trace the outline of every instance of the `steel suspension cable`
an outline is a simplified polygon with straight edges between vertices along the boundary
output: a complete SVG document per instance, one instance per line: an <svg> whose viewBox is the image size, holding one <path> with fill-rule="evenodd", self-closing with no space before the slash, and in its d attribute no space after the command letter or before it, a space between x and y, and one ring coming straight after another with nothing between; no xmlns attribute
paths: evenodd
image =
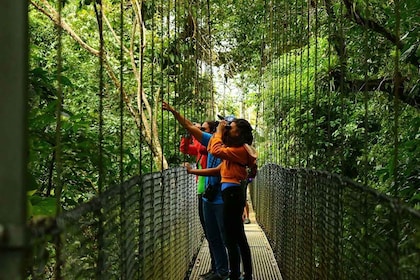
<svg viewBox="0 0 420 280"><path fill-rule="evenodd" d="M277 133L279 141L279 158L277 162L282 166L286 165L285 164L285 144L284 142L286 137L284 129L285 121L284 105L285 95L285 83L287 72L286 67L287 51L286 47L287 41L287 12L286 2L285 0L281 8L284 14L283 13L284 18L282 20L282 29L280 42L281 44L281 48L279 56L281 58L279 62L279 70L280 74L278 78L280 83L279 88L280 95L278 100L279 122L279 127L280 131Z"/></svg>
<svg viewBox="0 0 420 280"><path fill-rule="evenodd" d="M293 88L294 86L293 95L293 112L292 110L294 120L293 125L293 131L292 135L293 135L292 141L293 153L293 159L292 166L296 166L299 164L298 149L298 140L297 117L298 117L296 112L297 108L298 90L298 72L297 68L298 56L298 50L300 46L298 42L299 42L300 30L297 28L296 33L298 34L294 40L296 40L296 43L294 49L293 55L294 59L293 64ZM298 0L295 0L294 5L293 22L298 22Z"/></svg>
<svg viewBox="0 0 420 280"><path fill-rule="evenodd" d="M262 104L264 99L262 97L263 92L264 88L263 82L264 82L265 69L266 65L266 56L265 52L266 46L267 45L265 33L263 32L261 36L262 36L261 40L260 59L259 72L259 76L257 90L257 105L256 112L255 127L255 131L258 133L260 114L261 105ZM264 9L263 24L264 30L267 25L267 0L264 0ZM256 138L254 142L256 147L259 147L258 138ZM264 116L264 112L262 112L262 116ZM260 155L261 154L259 149L258 151Z"/></svg>
<svg viewBox="0 0 420 280"><path fill-rule="evenodd" d="M284 80L285 88L285 99L284 97L285 105L285 109L286 113L284 123L285 129L285 133L283 134L284 142L284 151L285 149L284 158L284 167L290 167L291 148L290 141L291 134L290 127L290 121L292 109L291 104L291 79L292 75L291 70L291 57L293 49L292 43L294 39L293 36L292 22L292 5L286 0L286 6L285 10L288 21L286 25L286 30L285 35L287 35L285 41L286 54L285 59L285 69L286 75Z"/></svg>
<svg viewBox="0 0 420 280"><path fill-rule="evenodd" d="M298 167L301 168L302 166L302 149L305 147L302 145L303 137L302 132L303 128L302 113L302 95L303 81L302 77L304 72L303 57L303 47L304 45L302 39L301 39L304 34L303 24L301 24L300 32L298 37L299 53L299 71L300 77L299 81L298 100L298 106L299 114L296 114L296 117L300 119L297 126L298 130L297 138L298 140L298 144L297 148L298 152ZM302 21L302 17L304 16L304 5L302 1L297 0L296 2L302 3L302 5L299 10L300 12L300 17L301 17L300 21ZM295 10L298 10L297 6Z"/></svg>
<svg viewBox="0 0 420 280"><path fill-rule="evenodd" d="M394 196L398 196L399 179L399 159L398 161L399 153L399 121L400 101L399 92L402 86L402 79L400 71L400 60L401 52L398 46L400 44L395 44L394 71L394 87L393 92L394 120L393 131L394 137L393 166L393 176L394 180L393 185L394 185L393 194ZM400 0L395 0L395 15L396 19L395 28L395 37L400 38L401 19L400 10Z"/></svg>
<svg viewBox="0 0 420 280"><path fill-rule="evenodd" d="M98 154L99 158L98 163L98 193L101 194L103 190L104 175L103 154L103 138L104 140L103 131L104 121L103 117L104 105L103 107L104 89L104 79L103 75L104 67L104 48L103 25L103 11L102 0L98 0L94 5L95 12L98 23L99 33L99 74L99 91L98 95L99 101L98 107L99 117L98 137L99 149ZM104 233L103 216L102 211L99 210L98 213L99 220L98 227L98 234L97 238L98 242L98 264L96 272L97 277L101 278L105 264L104 253Z"/></svg>
<svg viewBox="0 0 420 280"><path fill-rule="evenodd" d="M119 184L122 185L124 181L124 135L124 101L123 97L124 79L123 73L124 65L124 47L123 42L124 34L124 0L120 0L119 22L119 35L120 39L119 50L119 85L120 83L119 90ZM124 224L126 220L126 195L125 188L120 188L120 227L121 231L119 235L120 253L120 268L121 266L120 278L123 279L128 273L127 269L127 265L128 259L126 255L126 249L125 245L127 232Z"/></svg>
<svg viewBox="0 0 420 280"><path fill-rule="evenodd" d="M194 41L195 53L194 51L195 67L194 71L195 77L193 86L194 88L194 94L199 100L200 118L202 122L206 120L207 114L205 113L208 109L204 106L207 106L207 102L205 102L205 96L202 89L202 84L200 81L203 61L201 48L200 45L200 41L202 37L200 30L203 23L200 21L203 17L203 9L201 9L202 1L195 1L195 16L193 15L194 20L195 18L194 33L192 39Z"/></svg>
<svg viewBox="0 0 420 280"><path fill-rule="evenodd" d="M340 93L340 97L341 111L342 115L340 119L339 126L342 127L347 123L347 117L346 108L348 108L345 103L344 96L345 87L344 86L344 78L346 74L346 64L347 66L346 57L346 49L345 51L346 45L344 39L344 3L340 2L339 11L339 15L338 19L340 24L338 24L339 28L338 32L340 40L339 41L339 50L340 48L339 59L340 74L339 87L338 92ZM343 170L343 164L345 160L345 156L344 153L341 153L339 168L341 170Z"/></svg>
<svg viewBox="0 0 420 280"><path fill-rule="evenodd" d="M169 69L176 66L171 66L170 62L170 58L172 54L170 52L172 51L170 47L171 45L171 21L172 1L166 1L167 5L166 16L166 38L168 41L168 47L167 52L168 60L168 65L166 73L166 79L162 75L162 81L165 86L165 90L162 94L162 100L166 99L165 98L165 92L167 97L168 100L171 95L170 79L170 75L171 71L175 71L175 69ZM161 130L162 136L164 133L164 120L162 117L161 122ZM165 38L162 32L162 50L165 50L164 43ZM162 156L165 150L164 146L164 138L161 143L162 147ZM170 127L168 126L166 127L168 136L170 131ZM176 14L176 5L174 5L175 12ZM176 63L176 56L173 62ZM163 116L163 109L160 110ZM168 121L170 116L167 115ZM163 166L161 166L161 170L163 170Z"/></svg>
<svg viewBox="0 0 420 280"><path fill-rule="evenodd" d="M285 152L285 145L284 141L286 137L284 130L285 118L284 107L285 85L286 75L287 75L286 71L287 66L286 65L287 51L286 47L287 39L287 17L280 19L280 12L278 17L281 22L282 29L280 42L281 44L279 55L280 60L278 65L279 69L278 71L279 73L278 79L279 83L279 89L280 95L278 101L279 126L279 130L281 130L277 133L279 144L279 157L277 162L282 166L284 166L286 157ZM286 2L285 0L281 9L285 13L287 11Z"/></svg>
<svg viewBox="0 0 420 280"><path fill-rule="evenodd" d="M327 110L327 115L326 119L327 123L327 142L326 153L325 153L327 158L331 158L332 154L332 145L329 145L332 143L331 126L331 118L332 102L331 97L333 90L332 81L331 77L330 77L328 86L326 90L327 90L327 103L328 101ZM333 36L332 35L333 22L331 21L333 20L332 15L328 15L328 12L327 14L327 39L328 37L327 52L328 55L327 60L327 65L328 73L332 73L331 64L332 45L331 42ZM332 170L332 166L328 166L328 169ZM325 5L329 5L326 2ZM328 9L328 7L325 8Z"/></svg>
<svg viewBox="0 0 420 280"><path fill-rule="evenodd" d="M271 137L267 138L274 142L275 149L270 149L269 157L269 161L278 163L278 155L280 152L280 142L278 139L278 132L280 128L280 111L278 107L279 98L280 92L276 93L276 88L279 88L280 83L279 82L280 56L281 51L280 49L279 32L275 29L275 25L280 26L279 16L277 13L277 9L279 9L279 5L272 1L271 4L271 20L270 29L271 55L270 59L271 63L271 73L269 83L270 83L267 100L272 102L267 102L267 106L268 112L272 111L276 112L275 116L269 121L276 124L268 131L271 133ZM269 143L267 147L269 147L271 143ZM267 117L270 119L270 116Z"/></svg>
<svg viewBox="0 0 420 280"><path fill-rule="evenodd" d="M267 45L269 46L266 60L271 62L269 71L273 72L274 67L272 62L273 52L273 40L272 36L273 16L273 4L271 0L267 6L269 14L268 28L269 32L267 36ZM267 100L269 100L271 85L272 84L269 78L273 79L273 75L268 74L267 77L267 81L262 81L264 82L261 101L262 105L262 115L265 117L270 110L267 108L268 104ZM268 148L267 140L266 140L263 148L264 152L263 157L264 163L270 162L270 152ZM262 129L262 133L264 134L264 138L269 139L269 136L272 129L265 129L265 125Z"/></svg>
<svg viewBox="0 0 420 280"><path fill-rule="evenodd" d="M139 238L137 246L139 257L139 263L137 267L137 272L140 278L144 278L147 270L144 259L146 255L145 244L145 224L144 213L145 205L140 202L144 201L144 188L141 184L141 180L138 181L138 221L139 219L138 228ZM145 138L144 133L140 130L145 129L146 126L144 122L144 106L145 108L142 92L138 101L139 123L139 140L138 163L139 161L138 172L141 179L147 168L147 163L144 163L143 146L146 141L143 139ZM138 50L139 60L139 79L138 91L144 88L143 82L144 74L144 37L142 25L142 22L134 22L131 24L138 24L139 32L139 46ZM154 72L155 64L152 62L151 71L151 78L150 91L154 93L154 79L155 77ZM152 41L151 46L152 50L151 61L154 61L154 49L155 45L154 40L154 36L152 36ZM155 18L153 15L152 20L152 35L154 34L155 28ZM150 154L151 159L150 162L149 171L152 171L153 154ZM155 11L155 1L153 0L152 3L152 10ZM144 19L139 15L137 16L143 21ZM132 44L134 44L136 40L132 39ZM143 1L141 1L141 8L143 4ZM136 21L136 17L132 20ZM150 122L152 127L152 119ZM135 4L137 4L136 0ZM152 140L153 135L151 137Z"/></svg>
<svg viewBox="0 0 420 280"><path fill-rule="evenodd" d="M62 33L63 31L59 23L56 28L57 28L57 32L58 40L56 50L57 48L57 91L56 118L55 143L55 147L54 151L56 168L56 185L55 189L56 207L56 218L61 212L62 208L61 201L62 189L63 185L62 174L62 137L61 133L62 127L62 120L61 116L63 108L63 98L62 75L62 40L63 38ZM61 277L61 267L62 263L61 258L61 235L58 235L54 241L56 253L55 275L59 280ZM62 21L62 0L58 0L57 4L58 6L58 22L61 23Z"/></svg>
<svg viewBox="0 0 420 280"><path fill-rule="evenodd" d="M370 59L369 55L370 53L369 48L364 48L363 71L364 87L361 89L363 92L364 120L363 121L364 125L363 126L364 130L363 135L364 140L363 143L363 154L362 163L363 167L362 169L361 180L364 185L368 185L368 153L368 124L369 120L368 113L368 99L369 101L368 94L367 84L369 73L369 66L368 62ZM367 26L363 26L363 37L364 45L367 46L369 45L369 31ZM365 1L365 10L366 16L369 12L367 8L368 4L366 0Z"/></svg>
<svg viewBox="0 0 420 280"><path fill-rule="evenodd" d="M306 73L307 77L306 78L306 91L307 89L306 95L305 110L306 120L305 143L306 150L305 148L306 156L305 167L308 168L310 167L309 162L309 152L310 146L309 142L310 140L309 136L310 128L309 116L310 110L309 111L310 105L310 78L309 80L310 74L310 35L312 31L311 29L310 6L310 1L307 1L307 35L306 39L307 53L307 58Z"/></svg>
<svg viewBox="0 0 420 280"><path fill-rule="evenodd" d="M212 47L213 49L212 41L212 37L211 10L210 0L206 0L207 6L207 18L208 36L209 40L208 44L209 50L209 58L208 58L210 73L210 85L213 85L213 65L212 60L213 56ZM210 109L211 116L215 116L215 100L213 86L211 86L210 89L210 97L211 111Z"/></svg>
<svg viewBox="0 0 420 280"><path fill-rule="evenodd" d="M276 73L274 83L272 87L272 95L274 98L274 109L277 113L277 117L274 121L278 123L273 131L274 135L274 140L277 144L277 148L274 152L274 157L273 162L277 163L281 165L283 156L283 138L281 135L283 132L283 115L282 108L283 84L284 80L282 76L284 63L283 64L284 54L284 31L285 23L278 11L283 10L283 7L279 4L274 6L274 19L273 30L277 26L281 26L283 32L279 32L279 30L274 30L275 57L272 59L276 61L276 69L272 71ZM278 94L275 92L278 88Z"/></svg>
<svg viewBox="0 0 420 280"><path fill-rule="evenodd" d="M120 47L119 60L120 66L119 77L119 82L120 84L119 91L119 141L120 139L119 146L119 181L121 185L124 180L124 168L123 164L124 150L124 107L123 90L124 86L123 71L124 65L125 67L124 60L124 46L123 42L124 34L124 0L120 0L120 12L119 17L120 23L119 27L120 35L119 33L120 38L120 42L119 49Z"/></svg>
<svg viewBox="0 0 420 280"><path fill-rule="evenodd" d="M312 0L313 6L314 4L315 16L315 28L314 32L315 44L315 52L314 63L315 67L314 72L314 103L313 107L314 111L313 116L313 125L314 137L316 137L318 130L318 118L317 120L318 114L318 94L319 96L318 87L318 46L319 48L318 42L319 30L318 7L318 0ZM317 168L318 164L317 159L319 158L320 148L318 145L313 145L316 147L314 151L312 151L316 154L314 156L315 160L312 165L313 168Z"/></svg>

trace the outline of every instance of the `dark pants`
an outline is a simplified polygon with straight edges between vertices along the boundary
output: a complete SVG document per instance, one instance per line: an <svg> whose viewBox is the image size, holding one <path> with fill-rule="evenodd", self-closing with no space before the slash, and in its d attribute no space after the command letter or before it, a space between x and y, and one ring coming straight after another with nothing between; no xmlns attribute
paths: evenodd
<svg viewBox="0 0 420 280"><path fill-rule="evenodd" d="M206 238L208 240L206 232L204 216L203 207L203 203L202 194L198 194L198 201L199 217L202 228ZM210 249L211 263L211 271L216 271L216 266L214 257L211 250Z"/></svg>
<svg viewBox="0 0 420 280"><path fill-rule="evenodd" d="M203 209L203 203L202 194L198 194L198 201L199 217L200 221L203 231L205 232L204 218Z"/></svg>
<svg viewBox="0 0 420 280"><path fill-rule="evenodd" d="M245 279L252 279L252 267L251 254L245 233L242 217L245 204L244 190L241 186L234 187L229 187L222 192L224 204L224 210L223 210L225 230L226 240L226 244L228 251L229 260L231 271L230 280L238 280L240 276L239 266L241 257L245 274ZM238 251L239 246L240 256Z"/></svg>

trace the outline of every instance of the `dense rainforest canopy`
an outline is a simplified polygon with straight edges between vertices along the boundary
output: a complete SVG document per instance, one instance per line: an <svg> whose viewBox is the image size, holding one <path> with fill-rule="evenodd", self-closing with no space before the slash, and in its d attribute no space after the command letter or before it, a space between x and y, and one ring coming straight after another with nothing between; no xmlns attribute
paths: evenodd
<svg viewBox="0 0 420 280"><path fill-rule="evenodd" d="M420 208L420 95L419 91L420 35L420 2L416 0L390 1L333 0L241 1L165 1L65 0L60 7L55 1L30 0L29 24L30 32L30 113L30 168L31 184L28 188L30 216L54 214L56 193L65 209L94 197L103 188L137 175L178 165L189 158L179 153L178 144L183 131L170 115L161 111L161 100L167 100L192 120L199 121L215 118L216 113L231 114L249 119L255 128L255 143L259 152L259 165L274 162L288 168L312 168L340 174L403 200L416 208Z"/></svg>

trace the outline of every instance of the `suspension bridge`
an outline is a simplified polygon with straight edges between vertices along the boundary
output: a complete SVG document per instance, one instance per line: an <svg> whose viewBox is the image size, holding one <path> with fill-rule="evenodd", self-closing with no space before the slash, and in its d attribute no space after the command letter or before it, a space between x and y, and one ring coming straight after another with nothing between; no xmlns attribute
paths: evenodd
<svg viewBox="0 0 420 280"><path fill-rule="evenodd" d="M179 136L185 132L169 115L159 109L162 100L168 100L191 120L203 121L243 106L248 95L254 106L234 112L250 120L255 128L255 145L259 154L259 171L248 192L253 211L252 224L244 225L251 248L255 280L324 279L420 279L419 142L419 2L408 0L377 2L343 0L243 1L86 1L60 1L32 0L25 2L5 0L0 11L0 91L0 155L0 279L198 279L210 266L208 249L199 220L195 177L187 174L181 163L192 159L178 152ZM235 101L226 93L234 81L243 88L243 100Z"/></svg>

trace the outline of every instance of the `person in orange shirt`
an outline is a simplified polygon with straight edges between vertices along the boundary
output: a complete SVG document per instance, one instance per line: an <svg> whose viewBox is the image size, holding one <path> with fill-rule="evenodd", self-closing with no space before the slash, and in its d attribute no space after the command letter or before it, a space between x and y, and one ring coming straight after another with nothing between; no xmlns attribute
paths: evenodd
<svg viewBox="0 0 420 280"><path fill-rule="evenodd" d="M252 128L248 121L244 119L234 119L230 122L223 120L218 125L216 132L210 140L208 147L208 152L223 160L220 166L222 196L224 204L223 210L226 242L230 266L230 279L235 280L242 279L239 270L239 264L241 257L244 270L244 280L252 280L252 264L250 248L245 233L242 217L246 201L244 192L248 177L248 168L256 165L257 154L255 150L251 145L253 141ZM239 257L238 246L240 253Z"/></svg>
<svg viewBox="0 0 420 280"><path fill-rule="evenodd" d="M219 166L222 160L213 156L212 154L208 153L206 169L194 169L198 173L190 173L201 176L206 176L206 190L212 189L215 190L214 195L210 197L206 191L203 195L202 204L203 202L203 212L205 223L205 233L208 241L212 264L210 271L200 276L207 280L224 280L228 278L229 271L227 254L224 239L223 205L222 194L219 186L220 184L220 177L218 171L214 176L211 174L206 174L208 169ZM183 116L165 101L162 101L162 109L171 112L179 123L202 144L207 147L212 135L212 134L201 130L190 121ZM215 188L210 188L211 185Z"/></svg>

